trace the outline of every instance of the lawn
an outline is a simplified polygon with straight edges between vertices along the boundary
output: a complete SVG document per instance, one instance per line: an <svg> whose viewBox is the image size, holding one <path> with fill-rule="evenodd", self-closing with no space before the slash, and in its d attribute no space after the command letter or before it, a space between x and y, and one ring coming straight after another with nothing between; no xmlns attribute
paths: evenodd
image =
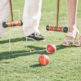
<svg viewBox="0 0 81 81"><path fill-rule="evenodd" d="M56 32L46 31L46 25L50 24L55 25L56 23L56 1L58 0L43 0L42 10L42 14L39 28L41 33L44 35L45 39L45 41L40 41L26 40L26 37L25 39L22 27L18 27L8 28L5 29L4 36L2 40L0 40L0 81L81 81L81 47L73 47L75 46L69 47L64 47L61 45L64 39L65 39L66 33L60 32ZM14 0L13 3L14 12L14 16L15 20L22 19L23 10L24 6L24 1L22 0ZM59 25L64 26L68 26L67 19L67 15L66 0L61 0L60 5L60 12ZM49 64L45 66L40 66L38 60L38 59L41 54L45 54L49 56L50 60ZM55 53L53 54L47 54L46 50L46 46L49 44L53 44L56 45L57 49ZM81 8L81 1L79 0L78 15L77 25L81 33ZM8 20L9 22L10 18L10 16Z"/></svg>

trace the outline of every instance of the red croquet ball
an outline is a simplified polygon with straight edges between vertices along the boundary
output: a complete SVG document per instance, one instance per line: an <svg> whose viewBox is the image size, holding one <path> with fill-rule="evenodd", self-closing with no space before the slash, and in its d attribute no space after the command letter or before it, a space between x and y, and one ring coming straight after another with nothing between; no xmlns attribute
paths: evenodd
<svg viewBox="0 0 81 81"><path fill-rule="evenodd" d="M42 54L39 58L39 61L40 65L47 65L49 62L49 57L48 56L43 54L43 56Z"/></svg>
<svg viewBox="0 0 81 81"><path fill-rule="evenodd" d="M48 44L50 45L47 45L46 49L48 53L54 53L56 50L56 46L52 44Z"/></svg>

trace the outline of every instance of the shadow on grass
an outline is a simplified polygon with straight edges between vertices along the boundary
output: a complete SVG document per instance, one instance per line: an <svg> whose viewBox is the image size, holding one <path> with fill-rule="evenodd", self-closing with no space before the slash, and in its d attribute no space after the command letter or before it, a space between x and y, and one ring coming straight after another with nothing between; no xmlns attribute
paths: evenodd
<svg viewBox="0 0 81 81"><path fill-rule="evenodd" d="M16 51L12 51L8 52L10 51L4 52L0 52L0 60L9 59L16 58L22 56L26 56L36 54L49 54L46 52L46 48L42 47L34 46L29 46L31 45L27 46L28 49L29 47L29 50L25 50L23 51L24 50ZM70 47L65 47L61 45L57 45L56 48L57 46L57 51L60 50L67 48L72 48ZM36 66L36 65L35 64L35 66Z"/></svg>
<svg viewBox="0 0 81 81"><path fill-rule="evenodd" d="M22 51L24 50L18 51L12 51L8 52L10 51L4 52L0 52L0 60L9 59L16 58L22 56L26 56L36 54L46 54L46 52L45 48L33 46L29 46L27 47L31 49L32 47L33 49L32 50Z"/></svg>
<svg viewBox="0 0 81 81"><path fill-rule="evenodd" d="M33 46L29 46L31 45L27 46L28 48L32 49L33 48L35 50L42 50L40 51L45 50L47 49L43 47Z"/></svg>
<svg viewBox="0 0 81 81"><path fill-rule="evenodd" d="M57 46L57 50L61 50L66 48L68 48L62 45L57 45L56 48Z"/></svg>
<svg viewBox="0 0 81 81"><path fill-rule="evenodd" d="M68 46L58 45L56 46L58 51L59 50L60 50L68 48L76 48L76 46Z"/></svg>
<svg viewBox="0 0 81 81"><path fill-rule="evenodd" d="M11 37L10 41L11 43L21 41L26 41L26 39L25 37L20 37L22 38L14 38L12 39ZM5 40L1 40L0 43L0 44L9 43L9 39ZM29 39L27 41L34 41L30 39Z"/></svg>
<svg viewBox="0 0 81 81"><path fill-rule="evenodd" d="M39 64L36 64L29 66L33 68L39 67L41 67L43 66Z"/></svg>

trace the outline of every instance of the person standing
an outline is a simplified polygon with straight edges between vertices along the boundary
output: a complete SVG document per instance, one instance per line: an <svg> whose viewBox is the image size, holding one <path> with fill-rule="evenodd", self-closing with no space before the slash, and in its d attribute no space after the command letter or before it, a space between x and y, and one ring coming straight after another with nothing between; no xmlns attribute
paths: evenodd
<svg viewBox="0 0 81 81"><path fill-rule="evenodd" d="M77 28L77 12L78 0L67 0L67 4L68 18L68 26L69 28L66 38L62 44L64 46L71 46L79 33L78 29ZM80 41L75 42L74 45L77 46L81 45L81 37L80 37L79 41L80 39Z"/></svg>
<svg viewBox="0 0 81 81"><path fill-rule="evenodd" d="M44 37L40 34L39 29L38 30L41 15L41 8L42 0L25 0L24 8L23 17L23 28L25 35L27 38L31 38L35 40L44 40ZM2 25L2 23L7 21L8 14L10 10L9 0L0 0L0 38L2 38L4 30L4 29Z"/></svg>
<svg viewBox="0 0 81 81"><path fill-rule="evenodd" d="M40 34L39 29L38 29L41 16L41 12L42 0L25 0L25 3L23 17L23 29L26 37L29 38L36 40L40 41L38 40L44 40L44 37Z"/></svg>

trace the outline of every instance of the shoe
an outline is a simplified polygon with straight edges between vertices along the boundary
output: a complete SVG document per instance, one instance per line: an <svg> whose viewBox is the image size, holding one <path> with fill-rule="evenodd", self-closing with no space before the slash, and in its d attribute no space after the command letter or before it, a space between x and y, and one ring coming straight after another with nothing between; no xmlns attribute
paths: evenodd
<svg viewBox="0 0 81 81"><path fill-rule="evenodd" d="M74 44L74 46L79 47L81 46L81 35L80 38L79 37L78 42L77 40Z"/></svg>
<svg viewBox="0 0 81 81"><path fill-rule="evenodd" d="M27 39L33 39L39 41L44 40L44 37L39 33L32 33L31 35L27 36Z"/></svg>
<svg viewBox="0 0 81 81"><path fill-rule="evenodd" d="M76 38L79 33L78 29L76 27L73 32L68 32L66 38L62 44L64 46L72 46L72 45Z"/></svg>

